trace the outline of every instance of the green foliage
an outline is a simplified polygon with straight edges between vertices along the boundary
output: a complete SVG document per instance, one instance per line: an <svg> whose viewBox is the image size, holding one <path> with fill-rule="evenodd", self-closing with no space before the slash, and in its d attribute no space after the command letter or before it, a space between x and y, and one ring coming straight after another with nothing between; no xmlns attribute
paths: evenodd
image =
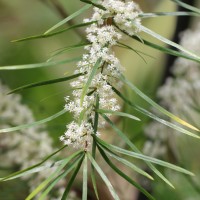
<svg viewBox="0 0 200 200"><path fill-rule="evenodd" d="M82 199L86 200L88 195L88 164L90 161L91 167L91 178L96 197L99 198L95 172L97 172L104 182L114 199L118 200L120 199L112 184L96 159L97 150L108 165L119 175L139 190L150 199L154 200L155 198L134 180L117 167L112 161L113 158L130 169L152 180L155 178L124 157L126 156L144 161L152 171L166 183L173 188L173 184L152 164L155 164L182 173L193 176L193 173L185 169L164 161L143 155L137 147L131 141L124 132L119 129L111 120L108 116L113 115L121 117L126 117L138 121L142 121L138 117L124 112L117 112L109 110L99 109L99 98L97 95L94 109L94 122L91 122L94 130L92 150L92 153L85 150L77 151L65 159L57 161L51 165L45 165L45 162L55 155L63 150L65 146L49 156L39 163L26 169L19 171L0 179L1 182L21 177L26 175L44 170L48 168L55 167L55 171L44 181L29 194L26 200L30 200L39 195L38 200L45 199L47 195L59 181L69 175L73 169L73 172L69 179L68 183L61 199L62 200L67 199L72 186L82 165L83 165L83 174ZM113 22L113 25L125 34L141 43L165 53L195 61L200 63L200 57L177 44L143 26L140 27L142 31L160 41L177 49L175 50L155 44L137 35L131 36L126 33L126 31L122 30ZM56 35L73 29L87 26L97 21L85 23L76 24L65 29L53 33L53 31L86 11L93 6L105 10L105 8L94 1L80 0L88 4L55 25L48 30L43 34L29 37L17 40L14 42L43 38L52 37ZM163 114L177 122L181 125L199 133L199 129L171 113L159 105L146 95L121 74L120 80L124 83L134 92L144 100ZM96 136L99 119L100 115L112 128L131 150L127 150L107 143ZM165 120L143 108L136 104L115 88L109 83L114 91L123 101L131 106L136 110L147 116L183 133L196 138L200 138L198 135L191 132L186 129ZM34 69L44 67L56 66L72 62L79 61L81 57L77 57L59 61L52 61L35 64L8 66L1 66L0 70L15 70ZM199 10L178 0L171 0L184 7L192 12L164 12L146 13L140 14L140 18L147 18L165 16L198 16L200 12ZM79 74L33 83L19 87L11 91L10 93L18 92L29 88L40 87L45 85L49 85L75 79L83 74ZM42 120L37 121L33 123L22 125L16 127L1 129L0 133L8 133L27 128L48 122L66 113L66 110L61 110L55 114ZM93 67L86 84L83 86L80 101L82 106L84 98L87 93L93 79L102 64L102 60L100 58ZM55 52L50 59L65 52L89 45L89 41L65 47ZM134 51L146 62L142 55L152 57L144 52L135 49L120 42L116 46ZM80 120L85 116L85 111L81 111Z"/></svg>

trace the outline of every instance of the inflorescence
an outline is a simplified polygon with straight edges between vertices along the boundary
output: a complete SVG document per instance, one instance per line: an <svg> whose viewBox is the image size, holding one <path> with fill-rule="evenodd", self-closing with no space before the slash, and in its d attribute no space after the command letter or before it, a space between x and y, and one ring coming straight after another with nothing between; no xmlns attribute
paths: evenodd
<svg viewBox="0 0 200 200"><path fill-rule="evenodd" d="M139 26L141 22L139 16L141 11L138 5L131 1L124 2L120 0L106 0L98 2L99 7L95 7L93 15L90 19L85 19L83 23L91 22L92 24L86 29L87 39L89 43L85 48L86 52L82 57L82 60L77 64L77 68L74 73L76 74L81 73L82 75L75 81L71 82L71 85L74 90L73 93L73 101L69 101L69 97L66 97L66 102L65 109L73 114L74 121L67 125L67 131L59 139L65 143L63 144L71 145L76 148L82 148L87 150L91 147L92 139L91 134L101 135L98 131L95 131L93 126L95 117L95 106L98 99L98 107L105 110L116 111L120 109L118 102L111 87L114 86L118 88L122 85L118 78L122 74L123 70L119 60L115 55L112 48L124 36L122 32L123 31L130 35L136 35L140 31ZM86 94L84 94L84 88L94 71L94 67L99 63L97 70L90 83ZM98 128L102 127L105 123L101 118L98 124Z"/></svg>

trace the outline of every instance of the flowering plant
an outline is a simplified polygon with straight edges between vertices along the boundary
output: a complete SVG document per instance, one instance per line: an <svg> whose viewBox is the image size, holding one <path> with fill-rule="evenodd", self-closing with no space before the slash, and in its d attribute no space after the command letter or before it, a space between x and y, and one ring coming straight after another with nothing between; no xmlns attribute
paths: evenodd
<svg viewBox="0 0 200 200"><path fill-rule="evenodd" d="M129 37L141 43L150 47L172 55L195 61L200 63L200 57L179 45L165 38L142 25L142 20L146 18L172 15L170 16L189 15L198 16L200 11L178 0L172 0L179 5L186 7L191 12L177 12L143 13L138 4L132 1L112 0L104 0L94 1L82 0L86 5L51 28L43 34L29 37L18 40L15 42L50 37L65 32L69 30L87 26L86 31L86 41L57 51L47 62L36 64L13 66L2 66L0 70L34 69L40 67L54 66L71 62L78 61L77 68L73 74L69 76L30 84L14 89L11 93L30 88L42 86L75 79L70 83L73 90L72 94L73 98L69 96L65 97L66 103L64 109L46 119L10 128L4 128L0 130L1 134L20 130L48 122L68 112L73 113L73 121L67 125L67 131L59 137L64 146L51 154L39 163L0 179L2 181L6 181L56 166L55 171L37 187L34 189L26 199L32 199L39 194L38 199L44 199L55 185L62 179L73 171L64 191L61 198L63 200L68 198L70 189L82 165L83 167L83 179L82 200L87 199L88 166L91 162L91 179L97 200L99 197L97 188L95 172L99 174L109 190L114 199L120 199L111 183L96 160L97 149L102 157L111 168L124 179L137 188L150 199L155 199L152 195L115 165L111 158L113 158L135 171L152 180L152 176L128 160L121 156L124 155L143 160L154 173L170 186L174 187L172 183L153 165L156 164L190 175L194 174L182 168L158 159L143 155L140 151L120 129L113 122L110 118L113 115L130 118L133 120L141 121L138 117L121 111L116 95L125 103L132 107L137 111L161 123L182 133L196 138L200 138L197 134L190 131L191 130L199 132L199 129L176 116L156 103L141 91L123 75L124 69L113 51L113 47L116 46L134 51L138 55L143 58L144 53L137 50L123 43L123 40ZM120 90L123 85L127 85L134 92L160 112L182 126L159 117L128 99ZM108 143L101 138L103 129L108 123L131 150L128 150ZM56 29L84 12L93 6L93 13L92 17L83 21L83 23L73 25L68 28L56 31ZM58 61L52 60L58 55L78 47L84 47L85 51L81 58L75 58ZM46 162L51 158L71 145L77 150L69 156L50 165ZM176 50L161 46L142 38L139 32L143 32L161 41L176 48Z"/></svg>

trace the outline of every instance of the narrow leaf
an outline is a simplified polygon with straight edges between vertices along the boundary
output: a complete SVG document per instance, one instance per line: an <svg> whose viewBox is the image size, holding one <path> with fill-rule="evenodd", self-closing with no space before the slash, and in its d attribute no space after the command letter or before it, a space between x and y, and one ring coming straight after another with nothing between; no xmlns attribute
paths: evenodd
<svg viewBox="0 0 200 200"><path fill-rule="evenodd" d="M156 58L146 53L133 48L130 46L120 42L116 42L120 45L122 46L119 46L133 51L138 54L143 54L144 55L154 59ZM142 58L144 59L143 56ZM142 55L138 55L140 56Z"/></svg>
<svg viewBox="0 0 200 200"><path fill-rule="evenodd" d="M68 59L60 61L45 62L41 63L33 64L17 65L9 66L0 66L0 70L14 70L29 69L37 68L46 67L55 66L64 64L72 62L75 62L81 60L81 57L75 57L77 58Z"/></svg>
<svg viewBox="0 0 200 200"><path fill-rule="evenodd" d="M119 147L118 147L110 144L99 142L103 145L107 147L107 148L122 154L139 159L160 165L170 169L172 169L179 172L193 176L195 175L191 172L187 170L172 164L158 159L152 157L146 156L140 153L137 153L123 149Z"/></svg>
<svg viewBox="0 0 200 200"><path fill-rule="evenodd" d="M81 43L74 45L62 48L55 51L54 52L51 57L52 58L48 59L48 62L52 60L53 58L66 52L72 50L82 47L89 45L91 44L88 42L86 43Z"/></svg>
<svg viewBox="0 0 200 200"><path fill-rule="evenodd" d="M138 106L135 109L149 117L167 126L187 135L194 137L198 139L200 139L200 136L197 135L187 130L180 127L175 124L172 123L160 118L161 117L158 117L152 113L148 111L147 110L142 108Z"/></svg>
<svg viewBox="0 0 200 200"><path fill-rule="evenodd" d="M80 9L66 18L61 21L49 29L44 33L45 35L48 34L59 27L71 20L76 17L83 13L83 12L87 10L92 6L90 5L86 5Z"/></svg>
<svg viewBox="0 0 200 200"><path fill-rule="evenodd" d="M170 0L174 2L175 2L180 6L192 11L197 13L200 14L200 9L197 8L193 6L187 4L179 0Z"/></svg>
<svg viewBox="0 0 200 200"><path fill-rule="evenodd" d="M83 190L82 195L82 200L87 200L87 188L88 188L87 184L88 180L87 181L88 177L87 178L88 175L87 166L88 168L87 163L87 155L86 155L84 160L83 169L83 187L82 192Z"/></svg>
<svg viewBox="0 0 200 200"><path fill-rule="evenodd" d="M121 132L121 130L117 128L111 120L104 115L103 118L104 116L104 118L111 126L116 132L127 144L132 150L138 153L141 153L139 149L133 144L125 134ZM157 169L155 171L155 168L150 162L146 161L146 163L150 168L153 171L164 181L170 186L173 188L175 187L160 173ZM162 178L164 177L164 179Z"/></svg>
<svg viewBox="0 0 200 200"><path fill-rule="evenodd" d="M97 200L99 200L99 197L96 183L95 170L94 166L91 163L91 175L92 183L94 190ZM99 113L95 111L94 127L94 133L97 134L98 126L99 117ZM95 161L96 155L96 142L94 138L93 137L92 152L92 156ZM97 94L96 98L96 102L95 109L99 109L99 95Z"/></svg>
<svg viewBox="0 0 200 200"><path fill-rule="evenodd" d="M142 187L138 184L132 179L124 173L117 167L112 163L103 150L99 147L99 150L101 154L104 159L113 170L117 173L123 178L133 185L134 186L146 196L151 200L155 200L155 198Z"/></svg>
<svg viewBox="0 0 200 200"><path fill-rule="evenodd" d="M68 195L72 185L79 171L82 164L83 160L85 156L85 153L83 157L81 160L80 160L75 169L71 177L65 190L61 199L62 200L67 200Z"/></svg>
<svg viewBox="0 0 200 200"><path fill-rule="evenodd" d="M84 74L79 73L77 74L75 74L70 76L54 79L53 79L45 81L38 82L25 85L17 88L9 92L8 94L10 94L21 91L25 89L36 87L45 86L43 85L48 85L52 84L66 81L71 80L80 76Z"/></svg>
<svg viewBox="0 0 200 200"><path fill-rule="evenodd" d="M0 133L6 133L20 130L25 129L30 127L35 126L51 121L56 118L62 115L67 112L66 110L62 110L57 113L49 117L42 120L31 123L18 126L9 128L2 129L1 128Z"/></svg>
<svg viewBox="0 0 200 200"><path fill-rule="evenodd" d="M82 159L82 156L79 157L74 161L73 162L68 164L67 168L65 168L64 172L63 172L55 178L52 182L45 190L38 199L38 200L42 200L45 199L48 194L59 181L67 176L67 174L69 174L75 167L75 166L77 163L78 162Z"/></svg>
<svg viewBox="0 0 200 200"><path fill-rule="evenodd" d="M178 57L186 58L186 59L198 62L199 63L200 63L199 59L197 59L193 57L178 51L165 47L155 44L144 39L143 38L140 39L137 37L133 35L134 36L131 36L127 33L125 33L127 32L122 30L114 23L115 26L126 35L138 41L139 42L141 42L141 43L150 47L158 50L168 54L171 55ZM142 41L140 40L142 39Z"/></svg>
<svg viewBox="0 0 200 200"><path fill-rule="evenodd" d="M26 37L21 39L14 40L11 42L20 42L25 41L38 39L47 38L63 33L73 29L82 27L87 26L91 24L97 22L95 21L91 21L93 22L82 23L73 25L69 27L55 32L48 34L42 34L31 36Z"/></svg>
<svg viewBox="0 0 200 200"><path fill-rule="evenodd" d="M162 36L147 28L141 25L137 27L141 29L139 30L141 30L146 33L163 42L176 48L183 52L191 57L192 57L198 61L199 63L200 61L200 57L188 50L187 50L178 44L175 43ZM136 23L135 25L137 26Z"/></svg>
<svg viewBox="0 0 200 200"><path fill-rule="evenodd" d="M96 73L101 62L101 59L98 59L91 72L87 81L87 82L83 88L82 93L80 99L80 103L82 106L83 102L83 101L88 89L89 88L92 81Z"/></svg>
<svg viewBox="0 0 200 200"><path fill-rule="evenodd" d="M132 163L127 160L122 158L109 149L105 147L103 147L108 153L109 155L125 165L129 167L133 170L142 175L152 180L154 180L154 178L149 174Z"/></svg>
<svg viewBox="0 0 200 200"><path fill-rule="evenodd" d="M9 175L3 178L0 178L0 181L5 181L14 179L20 177L24 176L28 174L30 174L38 171L36 170L44 163L59 152L63 149L67 147L67 145L66 145L64 146L51 154L48 156L43 160L41 162L34 165L25 169L19 171Z"/></svg>
<svg viewBox="0 0 200 200"><path fill-rule="evenodd" d="M115 200L120 200L117 194L109 180L100 167L88 152L88 157L90 160L92 164L95 168L97 172L98 172L102 179L105 183L109 190L112 196Z"/></svg>
<svg viewBox="0 0 200 200"><path fill-rule="evenodd" d="M158 17L163 16L200 16L193 12L183 12L179 11L181 12L161 12L147 13L143 13L139 14L139 17L144 18Z"/></svg>
<svg viewBox="0 0 200 200"><path fill-rule="evenodd" d="M151 105L157 109L162 113L181 124L187 127L196 131L200 131L199 129L188 123L171 113L159 105L147 96L134 85L123 76L121 76L120 79L122 81L126 84L137 94L143 99L146 101Z"/></svg>
<svg viewBox="0 0 200 200"><path fill-rule="evenodd" d="M58 167L56 171L53 173L44 181L37 187L31 192L25 200L30 200L34 198L32 197L34 197L42 190L54 179L56 175L60 173L60 172L67 164L68 163L74 158L79 155L83 153L79 151L78 151L67 158L63 160L63 162L60 167Z"/></svg>
<svg viewBox="0 0 200 200"><path fill-rule="evenodd" d="M97 112L106 114L106 113L115 115L129 118L137 121L142 121L140 119L130 114L125 113L123 112L119 112L110 110L98 109Z"/></svg>

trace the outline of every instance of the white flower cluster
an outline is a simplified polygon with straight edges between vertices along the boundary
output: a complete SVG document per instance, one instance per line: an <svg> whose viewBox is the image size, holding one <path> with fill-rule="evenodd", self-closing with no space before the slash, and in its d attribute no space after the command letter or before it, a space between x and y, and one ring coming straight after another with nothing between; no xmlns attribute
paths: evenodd
<svg viewBox="0 0 200 200"><path fill-rule="evenodd" d="M174 78L167 78L165 85L161 87L158 91L158 96L161 100L161 104L173 113L183 119L198 127L200 116L199 118L200 104L199 100L200 98L200 66L198 63L182 58L178 58L175 62L173 68L173 72ZM166 142L168 141L170 148L173 148L175 140L175 135L173 141L171 140L168 134L171 134L171 132L176 132L176 136L180 135L174 130L169 128L156 122L152 122L146 129L145 134L146 132L147 137L151 139L151 146L149 141L146 142L144 148L145 153L150 154L147 152L156 152L153 154L161 156L161 148L162 149L166 149ZM200 24L193 29L190 29L183 32L181 36L181 45L186 48L198 54L199 54L200 50ZM158 143L162 144L162 148L161 147L157 148ZM162 152L164 156L165 151ZM162 134L162 140L160 138ZM177 153L174 151L175 155Z"/></svg>
<svg viewBox="0 0 200 200"><path fill-rule="evenodd" d="M63 142L67 145L74 144L72 145L76 148L86 148L91 145L91 136L90 136L93 132L93 127L92 129L91 123L88 123L83 121L80 125L74 122L70 123L71 124L67 125L67 131L64 135L60 137L61 141L65 141ZM84 140L82 139L84 136ZM87 142L85 145L85 141Z"/></svg>
<svg viewBox="0 0 200 200"><path fill-rule="evenodd" d="M69 102L69 97L66 97L66 102L65 109L73 114L75 120L77 121L80 117L80 115L84 115L82 121L78 123L74 121L67 126L68 129L64 135L60 137L60 140L69 145L79 148L90 148L91 140L91 134L94 134L92 123L94 120L94 108L97 98L99 99L99 108L109 110L116 111L120 109L116 97L115 99L111 84L119 88L122 84L117 79L123 70L120 62L112 50L112 47L122 38L123 34L117 27L131 35L136 34L139 30L135 24L140 25L140 20L138 16L141 11L136 3L130 1L124 2L120 0L105 0L97 2L105 9L95 7L93 16L89 19L85 19L84 22L95 22L86 29L87 39L91 45L86 46L85 49L87 53L83 55L82 60L77 65L77 69L75 70L75 74L79 73L83 74L75 81L71 82L71 85L74 89L73 94L74 100ZM88 81L94 67L99 61L99 64L96 74L94 75L87 92L88 92L84 97L83 102L80 100L82 96L84 87ZM105 122L101 119L98 127L102 127Z"/></svg>
<svg viewBox="0 0 200 200"><path fill-rule="evenodd" d="M94 8L95 13L94 14L91 19L91 21L97 21L101 24L105 23L104 22L103 18L111 17L116 25L122 30L126 31L129 35L133 35L140 31L139 27L141 23L141 19L139 18L139 14L142 13L138 5L131 0L126 2L119 0L103 0L105 1L100 1L97 3L101 5L106 9L104 10L98 8Z"/></svg>
<svg viewBox="0 0 200 200"><path fill-rule="evenodd" d="M143 149L143 153L146 155L153 157L157 157L157 158L161 157L166 154L167 150L166 143L168 142L168 138L167 134L162 133L165 131L165 132L169 130L169 128L165 126L163 127L164 126L160 123L151 122L145 129L145 134L147 135L148 139L145 143Z"/></svg>
<svg viewBox="0 0 200 200"><path fill-rule="evenodd" d="M47 132L45 131L43 126L39 126L35 127L30 127L30 128L10 133L0 133L0 159L1 161L0 166L6 168L16 167L22 169L24 169L38 163L48 155L55 151L52 145L52 141ZM9 91L8 86L3 85L0 80L0 129L7 128L24 124L31 123L35 121L32 113L30 109L25 105L21 104L21 96L16 94L8 95L7 94ZM53 172L54 168L39 172L35 177L29 176L24 176L23 179L27 181L30 191L42 181L46 179L49 175L49 174ZM53 162L50 160L49 164Z"/></svg>
<svg viewBox="0 0 200 200"><path fill-rule="evenodd" d="M1 160L5 160L0 165L19 165L23 168L31 165L41 161L42 158L49 154L53 152L52 142L47 132L43 130L45 128L40 126L41 127L36 127L31 127L27 129L21 130L14 133L10 133L0 134L0 145L2 153L0 154ZM0 82L0 128L7 128L20 125L29 123L34 122L34 119L31 110L26 106L21 103L21 96L16 94L7 95L9 89Z"/></svg>

